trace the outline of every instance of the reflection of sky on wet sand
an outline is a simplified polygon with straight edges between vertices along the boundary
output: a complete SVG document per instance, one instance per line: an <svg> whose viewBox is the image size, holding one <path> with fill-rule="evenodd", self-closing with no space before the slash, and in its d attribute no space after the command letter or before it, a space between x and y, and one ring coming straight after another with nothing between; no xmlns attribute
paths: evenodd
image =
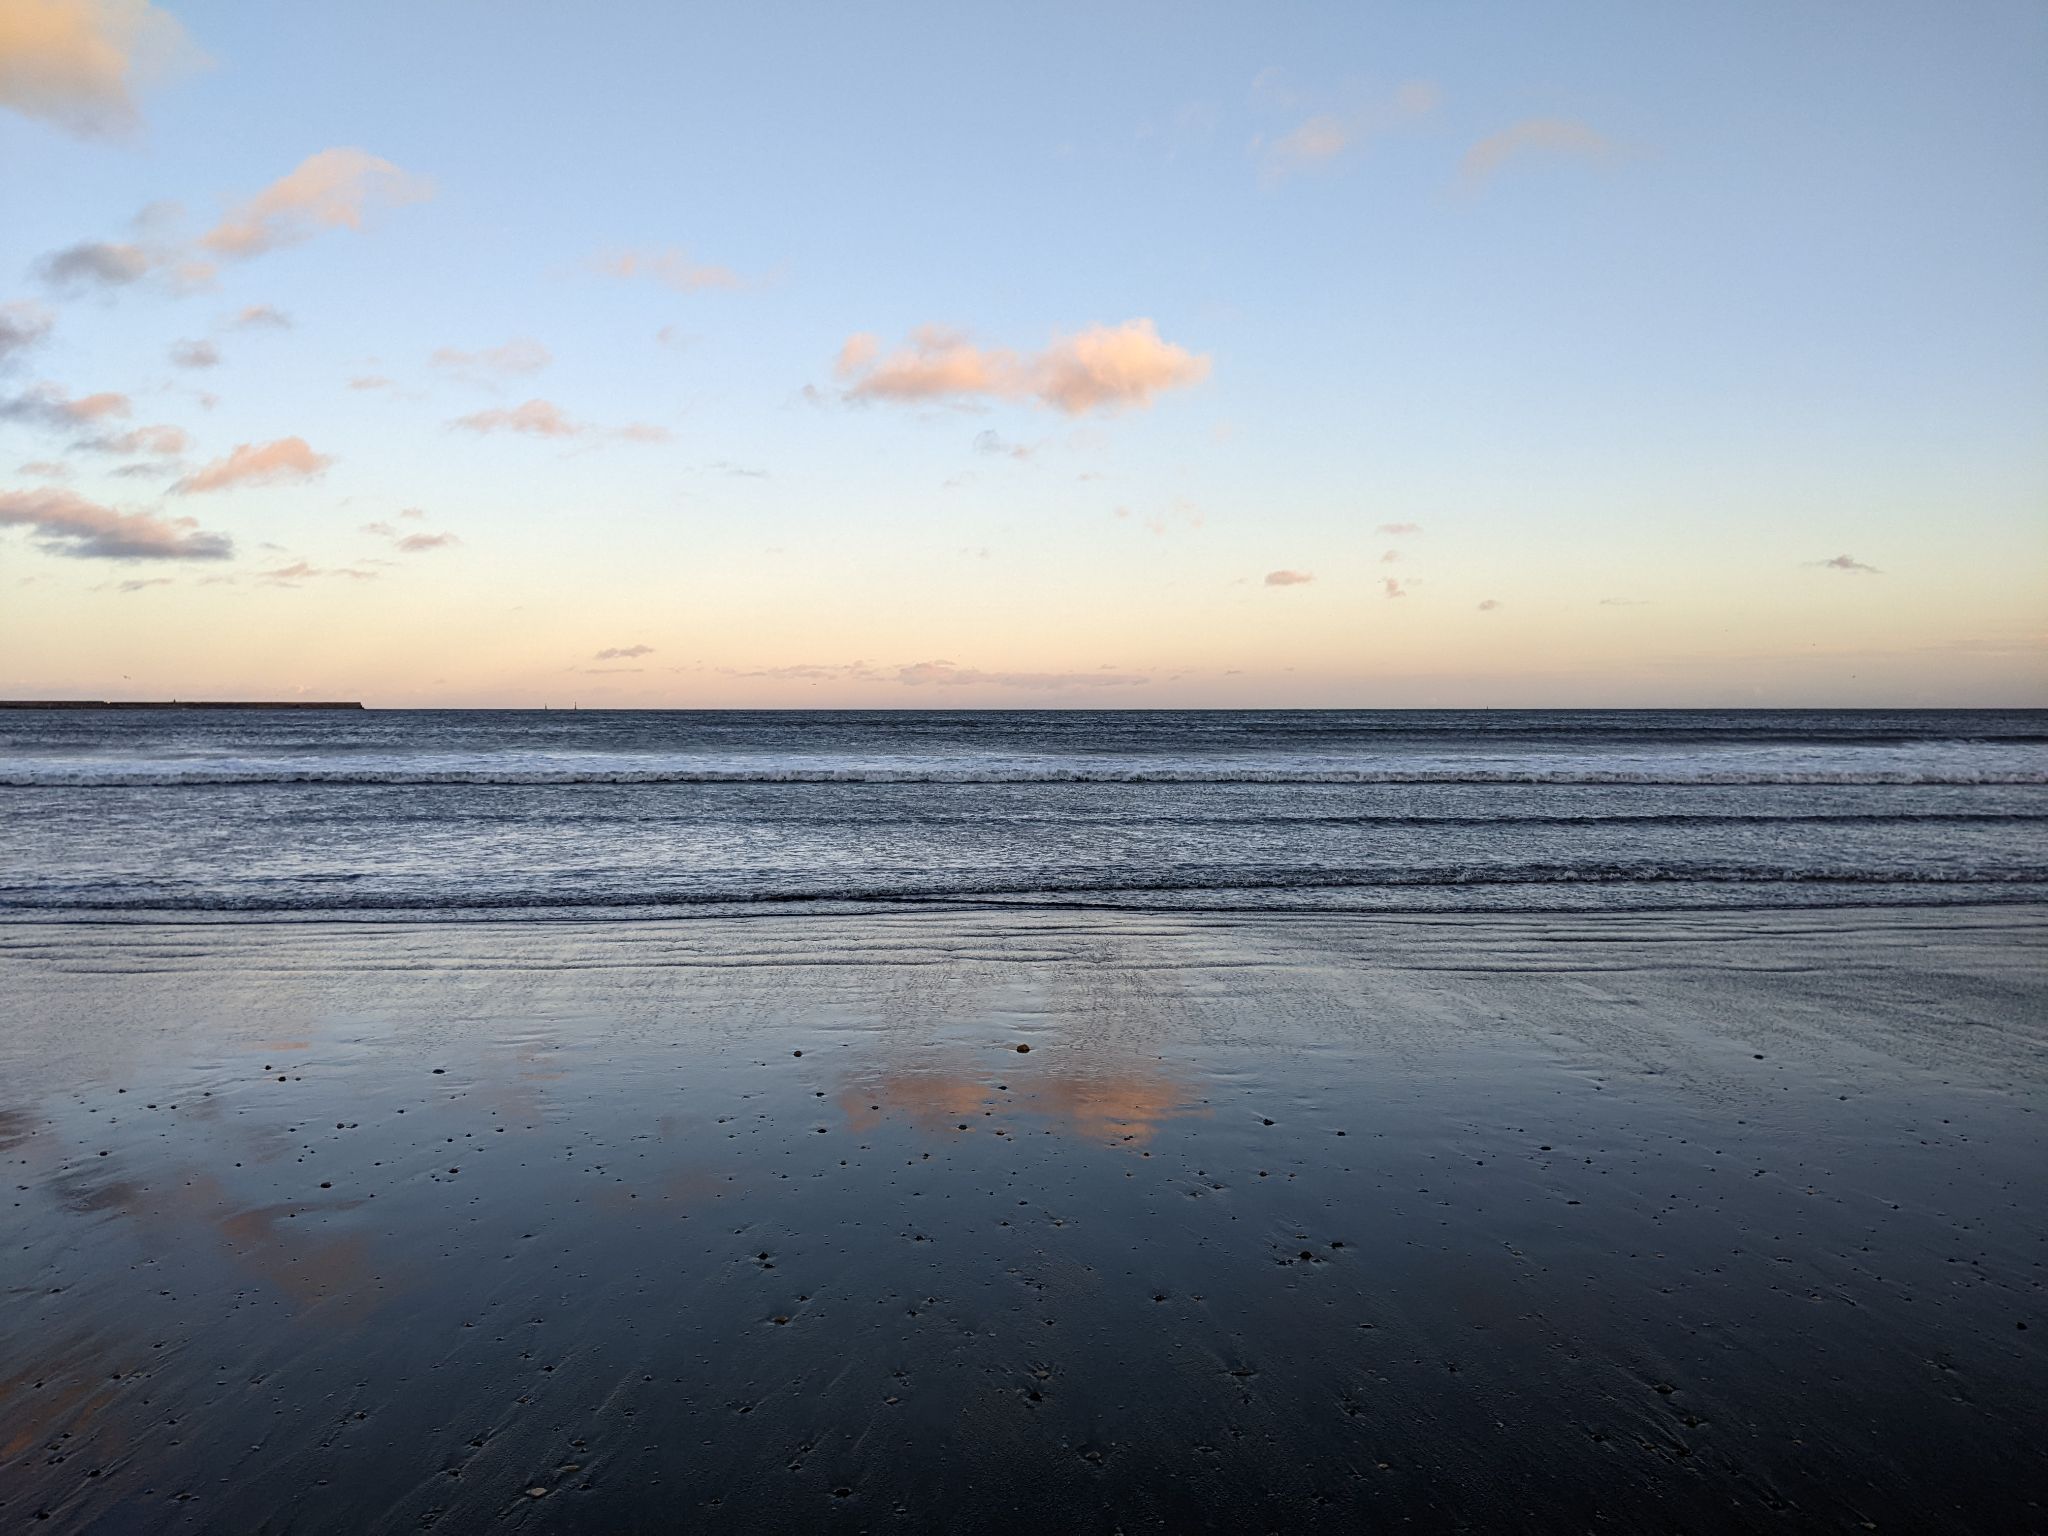
<svg viewBox="0 0 2048 1536"><path fill-rule="evenodd" d="M1627 948L1628 1023L1587 1042L1583 972L1477 971L1459 949L1455 981L1389 979L1349 950L1294 967L1171 968L1151 935L1051 964L822 963L815 937L781 967L380 973L343 964L258 980L226 933L217 964L179 979L27 972L13 982L30 1022L0 1040L0 1155L13 1188L0 1288L0 1500L10 1518L50 1504L54 1529L165 1529L181 1489L207 1502L194 1529L481 1527L516 1507L553 1528L631 1529L659 1487L662 1518L711 1526L746 1505L784 1530L905 1508L904 1529L942 1529L949 1496L1043 1476L1069 1527L1104 1507L1101 1475L1189 1494L1132 1522L1187 1530L1280 1467L1378 1466L1389 1444L1417 1464L1413 1508L1481 1526L1498 1505L1443 1506L1441 1466L1522 1488L1553 1474L1575 1425L1683 1438L1742 1407L1778 1445L1811 1427L1777 1413L1779 1362L1972 1432L2025 1414L2004 1291L1909 1306L1947 1281L1953 1226L2031 1233L2022 1197L2040 1135L2023 1099L1974 1077L1967 1161L1918 1141L1894 1148L1874 1126L1942 1123L1957 1107L1945 1086L1878 1113L1715 1033L1782 1015L1782 973L1708 995ZM1888 1207L1884 1281L1853 1279L1872 1216L1770 1176L1730 1187L1727 1167L1781 1167L1787 1091L1811 1137L1924 1194ZM1886 1344L1921 1337L1968 1369L1985 1409L1928 1402ZM1806 1252L1810 1283L1861 1287L1823 1337L1775 1254ZM1813 1498L1856 1466L1803 1449L1768 1470ZM1738 1338L1697 1327L1704 1283L1749 1308ZM1314 1527L1313 1507L1234 1509L1250 1529ZM705 929L636 930L638 951L669 955ZM487 956L533 940L480 928L460 940Z"/></svg>
<svg viewBox="0 0 2048 1536"><path fill-rule="evenodd" d="M334 1234L321 1230L325 1218L364 1206L363 1199L330 1197L248 1205L217 1176L193 1165L177 1165L160 1170L146 1183L121 1177L100 1180L74 1175L53 1185L66 1209L83 1215L110 1211L132 1223L145 1250L156 1254L207 1243L252 1277L264 1282L302 1314L325 1304L338 1318L356 1318L373 1306L380 1277L374 1272L368 1234L357 1230Z"/></svg>
<svg viewBox="0 0 2048 1536"><path fill-rule="evenodd" d="M1121 1058L1061 1050L1039 1050L995 1070L978 1070L960 1058L966 1053L934 1052L935 1060L898 1057L854 1071L836 1096L850 1129L862 1132L898 1115L925 1131L941 1132L980 1120L1024 1117L1053 1130L1092 1140L1141 1144L1151 1139L1162 1122L1175 1117L1207 1113L1191 1086L1156 1067Z"/></svg>
<svg viewBox="0 0 2048 1536"><path fill-rule="evenodd" d="M76 1435L97 1424L106 1408L121 1395L121 1379L134 1365L132 1351L103 1339L71 1338L21 1360L18 1367L0 1378L0 1462L8 1461L65 1434Z"/></svg>

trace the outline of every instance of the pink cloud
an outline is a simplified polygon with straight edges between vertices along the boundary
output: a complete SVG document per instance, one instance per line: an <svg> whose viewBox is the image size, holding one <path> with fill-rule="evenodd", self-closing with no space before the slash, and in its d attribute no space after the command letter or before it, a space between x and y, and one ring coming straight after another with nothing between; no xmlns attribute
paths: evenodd
<svg viewBox="0 0 2048 1536"><path fill-rule="evenodd" d="M317 453L301 438L293 436L261 444L239 444L226 457L208 463L171 487L179 493L211 492L243 486L277 484L319 477L333 462L332 457Z"/></svg>
<svg viewBox="0 0 2048 1536"><path fill-rule="evenodd" d="M1262 584L1273 587L1283 587L1307 584L1314 580L1313 573L1284 569L1267 572Z"/></svg>
<svg viewBox="0 0 2048 1536"><path fill-rule="evenodd" d="M1287 134L1272 142L1265 150L1264 173L1271 180L1327 165L1399 126L1433 113L1442 96L1438 88L1428 81L1415 81L1403 85L1388 99L1346 111L1321 113L1310 117Z"/></svg>
<svg viewBox="0 0 2048 1536"><path fill-rule="evenodd" d="M191 437L181 428L167 423L137 427L121 433L89 439L77 446L91 451L115 454L143 454L163 458L175 458L191 447Z"/></svg>
<svg viewBox="0 0 2048 1536"><path fill-rule="evenodd" d="M28 0L10 5L0 24L0 105L84 137L121 136L133 131L139 120L133 88L144 79L173 67L204 62L175 18L145 0Z"/></svg>
<svg viewBox="0 0 2048 1536"><path fill-rule="evenodd" d="M1152 320L1140 318L1112 327L1096 325L1072 336L1057 337L1036 355L978 346L961 333L934 326L919 327L905 344L884 356L879 339L863 332L850 337L842 348L834 372L848 383L847 398L905 403L950 399L1029 399L1071 415L1148 406L1159 393L1200 383L1210 372L1212 360L1160 339Z"/></svg>
<svg viewBox="0 0 2048 1536"><path fill-rule="evenodd" d="M379 574L375 571L349 567L335 568L317 568L304 561L298 562L258 573L257 579L268 584L294 587L304 580L327 577L341 578L357 581L379 580Z"/></svg>
<svg viewBox="0 0 2048 1536"><path fill-rule="evenodd" d="M597 269L606 275L623 279L646 278L676 291L690 292L708 289L731 289L741 287L742 281L738 274L724 266L696 262L680 249L672 247L659 251L628 250L601 256L596 261Z"/></svg>
<svg viewBox="0 0 2048 1536"><path fill-rule="evenodd" d="M556 404L535 397L514 408L495 408L474 413L456 419L451 426L482 434L506 431L522 435L563 438L580 435L586 428L572 420Z"/></svg>
<svg viewBox="0 0 2048 1536"><path fill-rule="evenodd" d="M1471 146L1461 161L1460 175L1468 187L1479 188L1506 166L1525 157L1566 155L1602 161L1614 159L1620 146L1579 121L1553 118L1532 118L1517 122Z"/></svg>
<svg viewBox="0 0 2048 1536"><path fill-rule="evenodd" d="M1418 534L1423 531L1420 525L1410 522L1393 522L1379 525L1375 531L1381 535L1392 536L1402 536Z"/></svg>
<svg viewBox="0 0 2048 1536"><path fill-rule="evenodd" d="M258 304L245 307L227 323L231 328L244 330L259 329L291 329L292 321L288 314L274 306L266 304Z"/></svg>
<svg viewBox="0 0 2048 1536"><path fill-rule="evenodd" d="M28 491L0 491L0 526L28 527L46 552L74 558L124 560L147 559L227 559L233 554L232 541L224 534L202 532L192 518L168 519L152 513L122 513L58 487Z"/></svg>
<svg viewBox="0 0 2048 1536"><path fill-rule="evenodd" d="M1389 599L1404 598L1407 594L1400 580L1395 578L1385 578L1382 583L1384 596Z"/></svg>
<svg viewBox="0 0 2048 1536"><path fill-rule="evenodd" d="M20 395L0 401L0 420L14 420L64 431L74 431L115 418L126 417L132 413L132 403L127 396L114 392L102 392L74 399L61 386L42 382Z"/></svg>
<svg viewBox="0 0 2048 1536"><path fill-rule="evenodd" d="M432 197L432 184L360 149L343 147L322 150L235 208L198 241L201 248L220 257L239 260L304 241L326 228L361 229L371 208L418 203Z"/></svg>
<svg viewBox="0 0 2048 1536"><path fill-rule="evenodd" d="M515 337L501 345L469 352L446 346L431 354L430 362L433 366L458 372L479 372L499 374L531 374L546 368L554 360L547 346L531 338Z"/></svg>

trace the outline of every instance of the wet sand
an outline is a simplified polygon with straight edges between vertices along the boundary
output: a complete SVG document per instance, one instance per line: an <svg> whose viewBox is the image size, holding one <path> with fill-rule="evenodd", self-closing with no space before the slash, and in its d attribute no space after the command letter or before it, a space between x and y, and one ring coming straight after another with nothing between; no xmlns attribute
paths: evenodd
<svg viewBox="0 0 2048 1536"><path fill-rule="evenodd" d="M2044 1526L2048 1227L2048 910L2004 909L1600 918L1248 919L1011 912L566 925L0 926L0 1157L8 1176L0 1319L0 1523L75 1530L1345 1530L1401 1523L1423 1530L2027 1530Z"/></svg>

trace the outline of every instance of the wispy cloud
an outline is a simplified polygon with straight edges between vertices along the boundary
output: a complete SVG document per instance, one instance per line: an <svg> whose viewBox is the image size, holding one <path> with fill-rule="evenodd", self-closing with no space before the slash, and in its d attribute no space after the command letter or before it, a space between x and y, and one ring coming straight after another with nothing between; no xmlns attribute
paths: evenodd
<svg viewBox="0 0 2048 1536"><path fill-rule="evenodd" d="M462 541L452 532L425 532L407 533L381 521L363 525L361 532L388 539L400 553L415 554L456 546ZM399 517L415 519L424 517L418 508L402 510Z"/></svg>
<svg viewBox="0 0 2048 1536"><path fill-rule="evenodd" d="M1397 549L1387 549L1379 558L1379 563L1385 564L1398 563L1404 558L1401 551Z"/></svg>
<svg viewBox="0 0 2048 1536"><path fill-rule="evenodd" d="M373 391L394 388L394 381L382 375L356 375L347 380L347 387L352 391Z"/></svg>
<svg viewBox="0 0 2048 1536"><path fill-rule="evenodd" d="M1316 113L1277 139L1256 138L1254 148L1261 154L1262 173L1271 181L1308 171L1328 167L1396 128L1428 116L1437 108L1442 94L1432 82L1414 81L1404 84L1389 97L1341 110Z"/></svg>
<svg viewBox="0 0 2048 1536"><path fill-rule="evenodd" d="M115 392L101 392L82 397L72 397L59 385L41 383L18 395L0 400L0 420L9 420L66 432L76 432L113 419L124 418L131 414L132 406L128 396Z"/></svg>
<svg viewBox="0 0 2048 1536"><path fill-rule="evenodd" d="M68 436L72 452L115 454L145 454L160 458L176 457L190 447L190 439L183 429L162 423L115 431L112 425L132 415L132 401L119 392L102 392L75 398L59 386L43 382L16 396L0 399L0 421L14 421ZM133 467L116 473L142 472Z"/></svg>
<svg viewBox="0 0 2048 1536"><path fill-rule="evenodd" d="M0 526L28 527L39 545L48 552L74 558L120 560L188 559L215 560L232 557L232 540L223 534L200 531L194 518L167 518L151 513L122 513L66 490L54 487L28 491L0 491Z"/></svg>
<svg viewBox="0 0 2048 1536"><path fill-rule="evenodd" d="M1382 584L1384 597L1391 599L1403 598L1408 594L1401 579L1388 577L1383 579Z"/></svg>
<svg viewBox="0 0 2048 1536"><path fill-rule="evenodd" d="M137 427L123 432L98 434L74 444L74 450L122 455L146 455L159 458L176 458L191 447L191 437L182 428L167 424L154 424Z"/></svg>
<svg viewBox="0 0 2048 1536"><path fill-rule="evenodd" d="M183 340L173 344L168 357L174 366L190 369L204 369L218 366L222 359L218 347L206 340Z"/></svg>
<svg viewBox="0 0 2048 1536"><path fill-rule="evenodd" d="M226 457L210 462L178 482L172 489L185 494L217 491L246 486L297 482L319 477L334 462L331 456L316 453L302 438L292 436L265 443L237 445Z"/></svg>
<svg viewBox="0 0 2048 1536"><path fill-rule="evenodd" d="M1278 569L1267 573L1263 579L1263 584L1270 587L1285 587L1309 584L1314 580L1313 574L1309 572L1284 569Z"/></svg>
<svg viewBox="0 0 2048 1536"><path fill-rule="evenodd" d="M123 580L115 584L114 590L119 593L129 594L148 589L176 584L174 578L166 577L154 577Z"/></svg>
<svg viewBox="0 0 2048 1536"><path fill-rule="evenodd" d="M82 241L48 254L35 265L39 276L52 287L65 292L99 291L108 294L154 277L181 291L211 284L221 261L240 261L304 241L329 228L361 229L374 208L420 202L433 195L430 183L359 149L339 148L318 151L284 176L229 210L217 224L193 241L178 230L183 215L176 204L152 204L134 220L138 237L129 241ZM253 310L275 314L264 305Z"/></svg>
<svg viewBox="0 0 2048 1536"><path fill-rule="evenodd" d="M963 333L936 326L919 327L905 344L884 356L879 339L863 332L848 338L834 367L850 400L918 403L926 401L988 399L1032 400L1071 415L1148 406L1159 393L1200 383L1210 372L1212 360L1161 339L1152 320L1139 317L1113 327L1096 325L1072 336L1056 337L1044 351L1029 354L977 346Z"/></svg>
<svg viewBox="0 0 2048 1536"><path fill-rule="evenodd" d="M598 661L635 659L656 653L655 648L644 644L635 644L631 646L606 648L594 654L593 659Z"/></svg>
<svg viewBox="0 0 2048 1536"><path fill-rule="evenodd" d="M245 307L227 322L227 328L238 330L290 329L293 323L289 314L271 305L259 304Z"/></svg>
<svg viewBox="0 0 2048 1536"><path fill-rule="evenodd" d="M1609 162L1620 154L1620 146L1582 122L1557 118L1529 118L1516 123L1475 143L1466 153L1460 164L1460 177L1468 188L1476 189L1485 185L1502 169L1524 159L1563 156Z"/></svg>
<svg viewBox="0 0 2048 1536"><path fill-rule="evenodd" d="M795 664L753 669L719 668L724 674L741 678L787 681L884 680L890 674L865 662L857 662L837 664Z"/></svg>
<svg viewBox="0 0 2048 1536"><path fill-rule="evenodd" d="M553 357L547 346L532 338L515 337L500 346L471 351L448 347L437 349L430 357L431 366L455 373L477 375L528 375L539 372L551 364Z"/></svg>
<svg viewBox="0 0 2048 1536"><path fill-rule="evenodd" d="M320 568L303 560L257 573L256 579L264 584L295 587L308 579L334 578L358 581L371 581L379 578L379 572L353 567Z"/></svg>
<svg viewBox="0 0 2048 1536"><path fill-rule="evenodd" d="M72 477L72 471L70 467L58 461L46 460L34 460L18 464L17 473L32 478L56 480L66 480Z"/></svg>
<svg viewBox="0 0 2048 1536"><path fill-rule="evenodd" d="M1073 689L1114 688L1138 685L1150 680L1146 676L1105 671L1065 672L989 671L961 667L949 661L928 661L896 668L893 680L909 687L953 687L981 685L1035 691L1063 691Z"/></svg>
<svg viewBox="0 0 2048 1536"><path fill-rule="evenodd" d="M551 438L566 438L580 435L586 430L583 425L571 419L557 404L535 397L513 408L493 408L458 417L450 423L451 427L481 434L501 432Z"/></svg>
<svg viewBox="0 0 2048 1536"><path fill-rule="evenodd" d="M609 439L643 445L665 444L673 438L668 428L649 422L633 422L612 430L573 418L554 402L534 397L515 407L486 409L453 419L448 427L484 435L502 433L552 439Z"/></svg>
<svg viewBox="0 0 2048 1536"><path fill-rule="evenodd" d="M1489 598L1481 601L1477 604L1478 611L1485 612L1491 612L1500 609L1503 605L1498 599Z"/></svg>
<svg viewBox="0 0 2048 1536"><path fill-rule="evenodd" d="M1879 569L1856 559L1846 554L1841 554L1833 557L1808 563L1821 568L1851 574L1881 574Z"/></svg>
<svg viewBox="0 0 2048 1536"><path fill-rule="evenodd" d="M140 121L134 91L140 82L174 68L205 62L174 17L145 0L11 0L0 17L0 105L82 137L122 136L133 132Z"/></svg>
<svg viewBox="0 0 2048 1536"><path fill-rule="evenodd" d="M1411 522L1392 522L1378 525L1375 532L1387 536L1403 536L1420 534L1423 530L1421 525Z"/></svg>
<svg viewBox="0 0 2048 1536"><path fill-rule="evenodd" d="M647 279L678 292L692 292L711 289L735 289L743 286L741 277L729 267L695 261L687 252L675 247L660 250L629 249L600 255L593 263L600 273L620 279Z"/></svg>
<svg viewBox="0 0 2048 1536"><path fill-rule="evenodd" d="M46 340L54 325L54 314L40 305L25 300L0 305L0 368L5 368Z"/></svg>
<svg viewBox="0 0 2048 1536"><path fill-rule="evenodd" d="M138 282L163 263L158 256L136 243L84 241L60 249L42 258L35 267L39 276L52 287L66 292L123 287Z"/></svg>
<svg viewBox="0 0 2048 1536"><path fill-rule="evenodd" d="M993 430L984 430L976 435L973 445L975 452L985 455L1006 457L1020 461L1029 460L1038 452L1038 445L1014 442L1005 438Z"/></svg>
<svg viewBox="0 0 2048 1536"><path fill-rule="evenodd" d="M920 689L981 686L1044 692L1135 686L1150 681L1148 676L1119 672L1109 666L1086 672L1043 672L988 670L964 667L945 659L887 666L861 661L846 663L808 663L748 669L720 668L721 673L738 678L788 682L821 682L844 681L875 682Z"/></svg>
<svg viewBox="0 0 2048 1536"><path fill-rule="evenodd" d="M431 183L359 148L340 147L319 151L301 162L295 169L234 208L197 242L203 250L225 259L240 260L308 240L325 228L361 229L372 209L423 202L432 196Z"/></svg>

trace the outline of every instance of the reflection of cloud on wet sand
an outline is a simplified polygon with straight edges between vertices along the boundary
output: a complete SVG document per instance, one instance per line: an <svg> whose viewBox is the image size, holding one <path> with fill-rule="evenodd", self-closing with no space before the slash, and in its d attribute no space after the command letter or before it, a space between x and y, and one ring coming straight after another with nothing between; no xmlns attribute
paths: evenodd
<svg viewBox="0 0 2048 1536"><path fill-rule="evenodd" d="M182 1243L210 1230L234 1262L256 1275L303 1311L322 1305L356 1317L374 1305L379 1277L371 1269L368 1234L324 1235L314 1227L319 1216L352 1210L365 1202L355 1198L243 1206L216 1177L195 1169L173 1174L159 1190L124 1178L106 1181L70 1180L57 1185L57 1192L70 1209L81 1214L106 1211L124 1216L155 1236Z"/></svg>
<svg viewBox="0 0 2048 1536"><path fill-rule="evenodd" d="M957 1060L925 1065L898 1060L853 1077L837 1096L851 1130L863 1131L899 1115L932 1132L952 1130L973 1117L1022 1115L1049 1122L1050 1127L1093 1139L1144 1142L1169 1118L1200 1113L1192 1088L1157 1068L1126 1060L1106 1062L1093 1056L1069 1064L1048 1052L997 1072L963 1070Z"/></svg>
<svg viewBox="0 0 2048 1536"><path fill-rule="evenodd" d="M19 1369L0 1378L0 1463L8 1462L58 1435L80 1436L120 1394L119 1379L130 1360L104 1341L72 1340L24 1361Z"/></svg>
<svg viewBox="0 0 2048 1536"><path fill-rule="evenodd" d="M566 1080L568 1073L547 1061L557 1047L538 1039L531 1038L504 1043L493 1054L491 1068L480 1073L474 1089L512 1131L535 1130L548 1120L545 1085Z"/></svg>

